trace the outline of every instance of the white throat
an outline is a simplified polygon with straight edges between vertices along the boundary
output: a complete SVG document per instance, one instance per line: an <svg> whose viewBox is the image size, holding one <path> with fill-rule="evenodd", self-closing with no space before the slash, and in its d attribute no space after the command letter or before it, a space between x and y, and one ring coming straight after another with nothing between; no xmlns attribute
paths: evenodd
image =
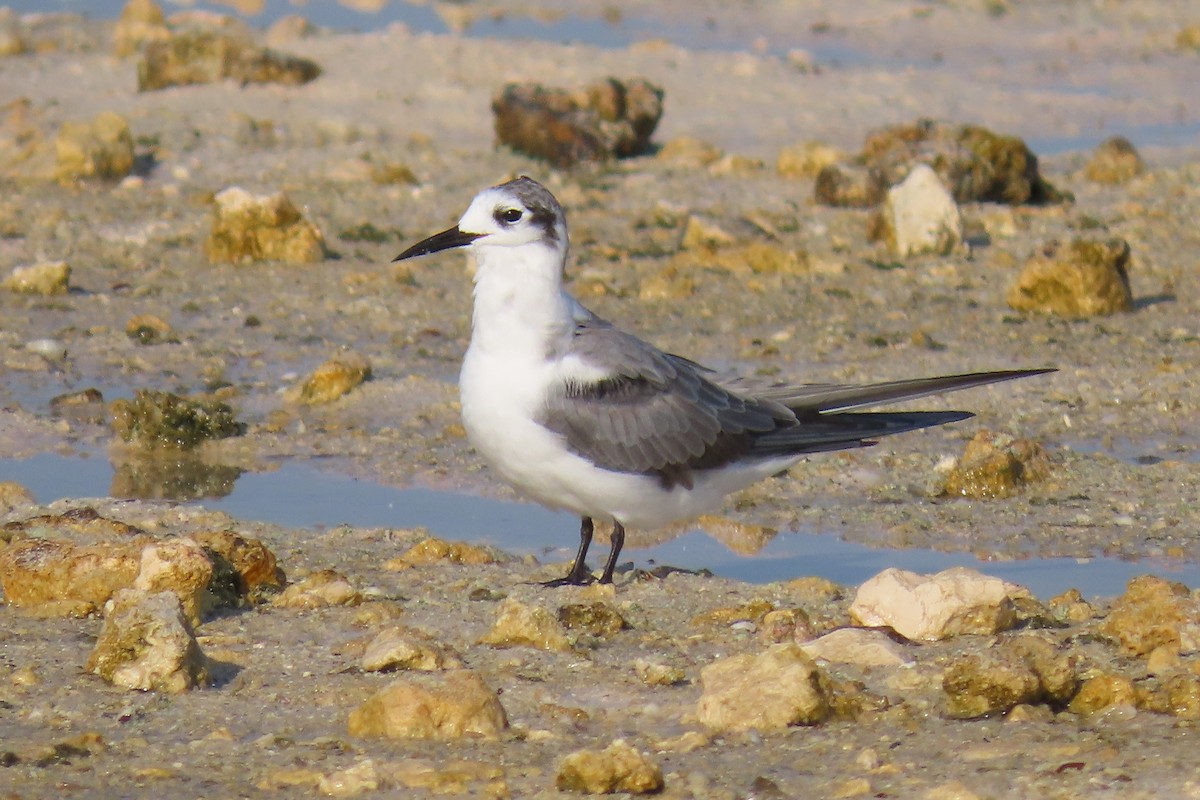
<svg viewBox="0 0 1200 800"><path fill-rule="evenodd" d="M516 247L475 247L476 265L471 348L492 352L502 352L521 358L544 359L557 339L569 334L573 321L574 300L565 293L562 282L562 253L539 242Z"/></svg>

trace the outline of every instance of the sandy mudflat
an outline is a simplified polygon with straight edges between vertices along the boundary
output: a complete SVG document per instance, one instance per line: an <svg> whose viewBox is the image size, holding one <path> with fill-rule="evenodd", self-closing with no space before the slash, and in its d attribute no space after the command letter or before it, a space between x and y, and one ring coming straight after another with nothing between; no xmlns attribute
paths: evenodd
<svg viewBox="0 0 1200 800"><path fill-rule="evenodd" d="M401 276L387 263L406 244L452 224L478 189L519 173L537 177L555 191L571 216L573 289L596 311L665 347L726 371L839 383L1012 367L1058 366L1056 375L973 391L927 407L967 407L979 418L846 456L816 457L730 501L725 514L746 526L805 527L876 545L946 549L998 555L1161 557L1179 564L1200 561L1200 389L1200 227L1199 53L1175 47L1179 30L1200 23L1196 3L760 3L734 12L688 3L628 4L625 13L667 22L709 15L745 51L708 51L655 41L620 49L415 34L399 27L363 34L322 33L285 46L321 64L323 77L303 87L208 85L137 94L134 63L111 56L106 24L67 22L59 49L0 60L0 102L27 96L45 129L112 109L126 116L153 170L121 185L0 182L0 274L43 258L69 261L74 292L58 298L0 295L0 458L107 448L108 426L51 417L49 397L94 386L111 399L145 387L189 393L223 385L249 431L206 452L211 461L264 470L277 458L320 459L332 469L392 485L422 484L508 497L468 447L458 427L454 379L469 332L469 278L458 255L422 260ZM554 796L555 761L565 753L624 737L662 764L668 797L748 797L758 776L777 784L781 797L1200 797L1194 721L1127 708L1090 718L1060 711L1020 722L944 720L937 690L941 660L986 644L955 641L926 650L911 678L846 672L891 701L889 711L772 736L720 736L695 751L667 741L693 729L700 668L718 658L764 647L745 629L696 627L695 614L764 597L781 608L805 604L786 589L685 576L619 585L614 599L634 629L567 654L480 646L497 603L465 599L480 586L552 608L579 599L576 589L551 594L521 583L547 574L532 563L387 572L379 568L410 536L378 530L291 531L148 502L87 501L109 514L170 532L227 526L269 542L290 576L328 567L404 609L402 621L453 645L498 690L517 732L496 742L409 743L349 738L346 715L387 679L353 669L372 628L351 609L245 612L204 623L201 644L227 665L217 686L175 698L126 693L82 672L100 620L39 620L0 606L0 749L20 756L0 773L0 792L23 798L143 796L302 796L314 788L278 788L288 768L328 775L371 759L386 778L362 796L419 797L398 777L411 759L444 773L458 760L498 765L511 797ZM971 122L1024 137L1041 152L1044 175L1077 198L1073 205L1033 208L964 207L991 236L971 257L916 258L895 269L866 238L867 212L815 206L811 180L780 178L773 166L781 147L812 139L856 152L869 129L922 117ZM689 135L766 166L718 174L649 157L567 174L493 146L490 96L506 80L575 85L607 75L646 77L666 89L666 111L654 141ZM1003 295L1029 254L1046 241L1103 229L1131 244L1134 312L1085 322L1017 315ZM284 191L322 231L336 257L314 265L210 266L204 257L212 194L234 184L256 192ZM672 261L687 212L753 237L767 224L783 246L806 251L811 269L789 275L700 269L691 296L643 299L639 289ZM938 500L936 465L982 428L1039 440L1055 458L1052 478L1006 501ZM339 402L316 410L285 406L280 391L345 347L368 359L375 377ZM1089 147L1113 132L1129 135L1148 163L1146 174L1116 187L1090 183L1082 174ZM176 342L142 347L124 334L127 319L152 313L171 323ZM689 682L677 687L645 687L629 670L636 658L682 667ZM106 742L104 752L38 760L44 749L92 730ZM1145 674L1140 661L1097 649L1078 666ZM419 185L380 185L370 180L371 164L406 163ZM68 346L67 362L48 365L23 344L51 336ZM389 235L383 243L341 235L369 223ZM503 792L468 769L476 795ZM844 598L816 609L838 621L846 611ZM33 686L4 678L29 666L39 679Z"/></svg>

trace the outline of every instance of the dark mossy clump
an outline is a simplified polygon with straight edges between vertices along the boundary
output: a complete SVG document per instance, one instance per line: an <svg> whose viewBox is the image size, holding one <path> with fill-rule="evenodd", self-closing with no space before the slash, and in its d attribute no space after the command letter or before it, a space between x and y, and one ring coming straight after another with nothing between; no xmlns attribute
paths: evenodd
<svg viewBox="0 0 1200 800"><path fill-rule="evenodd" d="M167 39L149 42L138 65L138 91L143 92L178 86L213 83L228 79L244 84L277 83L288 85L298 85L310 82L321 74L321 68L311 60L285 55L259 47L239 36L217 31L195 30L182 32Z"/></svg>
<svg viewBox="0 0 1200 800"><path fill-rule="evenodd" d="M1012 205L1056 203L1070 201L1070 195L1055 188L1040 175L1037 157L1019 137L999 134L978 125L958 125L920 118L914 122L882 128L868 135L862 153L850 161L826 166L817 177L816 199L820 203L837 206L865 206L880 201L888 188L903 180L916 163L928 164L952 193L956 202L994 202Z"/></svg>
<svg viewBox="0 0 1200 800"><path fill-rule="evenodd" d="M118 437L128 443L150 448L192 449L204 441L242 435L245 431L245 425L237 421L230 406L217 400L204 398L187 398L166 392L150 390L138 390L133 400L118 399L111 404L113 430Z"/></svg>

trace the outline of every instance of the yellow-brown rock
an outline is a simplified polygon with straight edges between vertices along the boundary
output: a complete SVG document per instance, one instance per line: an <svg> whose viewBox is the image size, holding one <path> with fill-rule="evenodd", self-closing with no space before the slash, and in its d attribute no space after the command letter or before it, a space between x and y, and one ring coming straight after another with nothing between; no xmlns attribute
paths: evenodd
<svg viewBox="0 0 1200 800"><path fill-rule="evenodd" d="M191 538L204 548L215 568L215 579L209 590L214 594L218 606L237 606L245 599L252 603L260 602L265 596L282 588L286 581L283 571L278 567L275 555L263 542L228 531L207 531L194 534Z"/></svg>
<svg viewBox="0 0 1200 800"><path fill-rule="evenodd" d="M118 686L134 690L180 693L208 682L208 665L176 595L170 592L150 594L133 589L119 591L106 605L105 622L85 668Z"/></svg>
<svg viewBox="0 0 1200 800"><path fill-rule="evenodd" d="M55 138L56 166L56 178L63 183L84 179L96 178L113 180L123 178L131 172L134 162L133 138L127 120L116 112L107 111L101 113L89 122L64 122Z"/></svg>
<svg viewBox="0 0 1200 800"><path fill-rule="evenodd" d="M433 671L459 669L465 666L453 648L438 641L424 632L402 626L392 626L380 632L368 645L360 663L364 671L373 672L400 670Z"/></svg>
<svg viewBox="0 0 1200 800"><path fill-rule="evenodd" d="M256 196L238 187L229 187L214 197L214 217L212 229L206 243L206 253L210 262L248 263L260 261L278 261L294 264L312 263L325 259L324 237L315 226L306 220L282 192L271 195Z"/></svg>
<svg viewBox="0 0 1200 800"><path fill-rule="evenodd" d="M126 322L125 331L127 336L138 343L149 345L170 341L172 337L172 330L171 325L157 315L149 314L140 314L132 317Z"/></svg>
<svg viewBox="0 0 1200 800"><path fill-rule="evenodd" d="M33 494L21 484L11 481L1 481L0 486L0 516L20 507L34 504L36 500ZM2 534L0 534L0 542L4 541Z"/></svg>
<svg viewBox="0 0 1200 800"><path fill-rule="evenodd" d="M947 696L947 714L954 718L966 719L982 717L1005 712L1020 703L1030 703L1038 698L1040 691L1038 677L1025 662L1014 654L1001 651L990 651L981 655L969 654L954 661L943 675L943 689Z"/></svg>
<svg viewBox="0 0 1200 800"><path fill-rule="evenodd" d="M508 725L506 714L494 691L488 688L480 676L471 670L455 670L448 672L402 678L394 681L351 712L348 722L349 733L353 736L379 736L396 739L416 738L445 740L473 736L495 740Z"/></svg>
<svg viewBox="0 0 1200 800"><path fill-rule="evenodd" d="M664 783L660 766L619 738L602 750L583 750L574 752L564 757L559 764L555 784L560 791L570 791L588 794L610 794L614 793L645 794L657 793L663 789Z"/></svg>
<svg viewBox="0 0 1200 800"><path fill-rule="evenodd" d="M721 149L710 143L687 135L681 135L673 138L664 143L656 155L658 159L671 162L686 167L696 169L706 167L718 161L723 155Z"/></svg>
<svg viewBox="0 0 1200 800"><path fill-rule="evenodd" d="M525 604L513 598L506 598L501 605L497 619L491 630L481 639L480 643L500 648L524 646L550 651L568 651L572 649L570 641L558 619L546 609Z"/></svg>
<svg viewBox="0 0 1200 800"><path fill-rule="evenodd" d="M0 285L5 289L15 293L51 296L64 294L68 292L71 269L65 261L47 261L13 269Z"/></svg>
<svg viewBox="0 0 1200 800"><path fill-rule="evenodd" d="M1068 706L1068 710L1074 713L1083 715L1095 713L1117 706L1135 706L1138 699L1137 690L1129 677L1117 674L1099 674L1091 677L1084 681Z"/></svg>
<svg viewBox="0 0 1200 800"><path fill-rule="evenodd" d="M122 10L113 31L114 45L114 53L119 57L125 57L135 53L147 42L164 40L170 37L164 14L160 6L153 0L129 0Z"/></svg>
<svg viewBox="0 0 1200 800"><path fill-rule="evenodd" d="M628 622L612 604L601 601L587 603L567 604L558 608L557 618L565 629L582 632L600 638L608 638L629 627Z"/></svg>
<svg viewBox="0 0 1200 800"><path fill-rule="evenodd" d="M497 563L498 559L494 553L485 548L467 543L446 541L436 537L427 537L401 555L386 562L384 568L391 570L400 570L418 566L424 566L438 564L476 565Z"/></svg>
<svg viewBox="0 0 1200 800"><path fill-rule="evenodd" d="M328 569L316 572L289 586L274 599L273 605L277 607L307 610L337 606L355 606L362 602L362 596L345 576L334 570Z"/></svg>
<svg viewBox="0 0 1200 800"><path fill-rule="evenodd" d="M1050 472L1049 458L1040 444L1028 439L1015 439L1010 436L981 430L966 446L963 454L946 478L942 491L943 495L968 497L974 499L989 499L1010 497L1018 492L1024 485L1044 479Z"/></svg>
<svg viewBox="0 0 1200 800"><path fill-rule="evenodd" d="M1146 655L1158 648L1167 647L1186 653L1200 651L1200 601L1193 597L1185 585L1149 575L1132 578L1124 595L1117 599L1100 627L1102 633L1118 642L1126 652L1136 655Z"/></svg>
<svg viewBox="0 0 1200 800"><path fill-rule="evenodd" d="M1144 164L1138 151L1128 139L1122 136L1116 136L1105 140L1096 149L1084 170L1085 176L1092 181L1104 184L1114 184L1123 183L1141 174L1144 170Z"/></svg>
<svg viewBox="0 0 1200 800"><path fill-rule="evenodd" d="M332 402L347 394L368 379L371 375L371 368L369 363L363 356L349 350L322 364L293 389L288 392L288 400L308 405L318 405Z"/></svg>
<svg viewBox="0 0 1200 800"><path fill-rule="evenodd" d="M815 179L821 170L844 159L846 155L843 151L821 142L809 141L798 144L787 146L781 149L776 160L776 170L782 177Z"/></svg>
<svg viewBox="0 0 1200 800"><path fill-rule="evenodd" d="M1055 242L1049 243L1032 256L1007 294L1007 304L1015 310L1054 314L1070 318L1083 318L1106 315L1132 310L1133 300L1127 273L1131 262L1129 245L1120 238L1104 240L1077 238L1065 245Z"/></svg>
<svg viewBox="0 0 1200 800"><path fill-rule="evenodd" d="M7 57L25 54L29 48L26 34L16 13L8 7L0 7L0 57Z"/></svg>
<svg viewBox="0 0 1200 800"><path fill-rule="evenodd" d="M757 730L763 732L781 731L789 726L817 724L831 714L830 704L815 662L795 643L773 645L759 655L744 654L730 657L709 665L701 671L703 689L696 715L702 724L713 731L736 731Z"/></svg>

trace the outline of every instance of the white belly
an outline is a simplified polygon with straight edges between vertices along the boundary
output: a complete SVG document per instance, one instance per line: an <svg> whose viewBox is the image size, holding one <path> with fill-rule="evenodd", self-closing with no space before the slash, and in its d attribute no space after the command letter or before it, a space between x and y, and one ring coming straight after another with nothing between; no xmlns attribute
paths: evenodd
<svg viewBox="0 0 1200 800"><path fill-rule="evenodd" d="M600 520L617 521L628 527L651 528L717 510L725 495L790 466L798 457L696 474L693 489L677 486L665 490L657 477L603 470L569 451L562 437L536 423L550 369L542 362L492 358L472 346L466 354L460 378L463 423L472 444L502 478L521 493L545 505Z"/></svg>

